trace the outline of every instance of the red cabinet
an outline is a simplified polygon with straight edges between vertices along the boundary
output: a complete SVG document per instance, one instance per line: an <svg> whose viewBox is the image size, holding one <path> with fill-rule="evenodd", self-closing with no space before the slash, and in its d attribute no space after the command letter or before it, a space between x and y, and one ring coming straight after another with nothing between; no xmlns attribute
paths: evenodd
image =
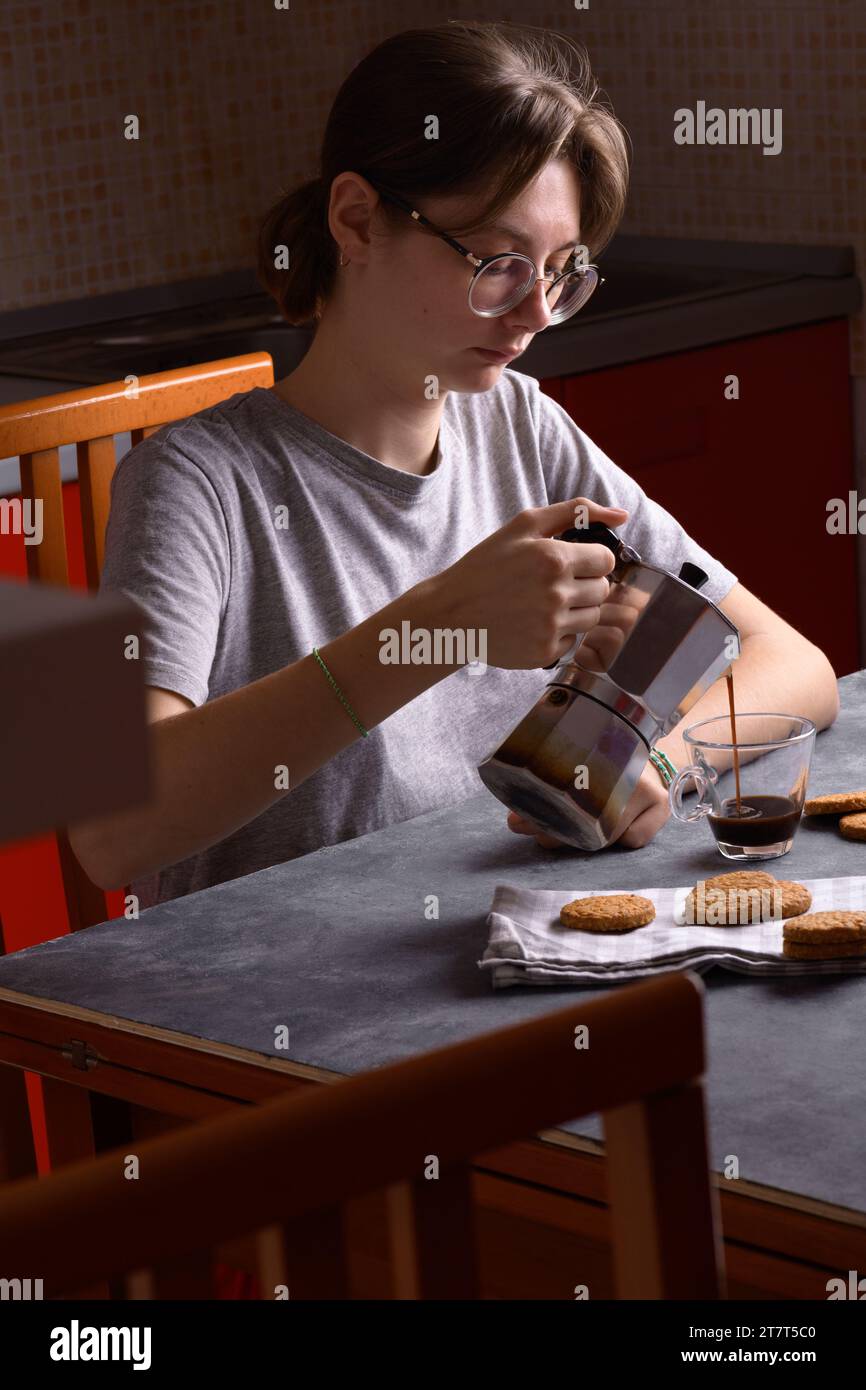
<svg viewBox="0 0 866 1390"><path fill-rule="evenodd" d="M827 532L828 504L833 498L846 499L855 485L847 320L839 319L799 329L767 334L572 377L542 383L587 434L653 498L673 514L699 543L735 573L744 585L827 653L839 677L859 668L856 535ZM725 383L735 375L740 399L725 399Z"/></svg>

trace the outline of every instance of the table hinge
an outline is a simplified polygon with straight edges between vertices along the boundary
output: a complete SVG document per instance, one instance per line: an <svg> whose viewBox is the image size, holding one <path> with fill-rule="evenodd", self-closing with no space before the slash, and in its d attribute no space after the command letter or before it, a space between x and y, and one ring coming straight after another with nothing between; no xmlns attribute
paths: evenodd
<svg viewBox="0 0 866 1390"><path fill-rule="evenodd" d="M63 1058L71 1062L72 1066L80 1070L85 1071L95 1068L99 1060L98 1055L87 1043L79 1040L72 1040L67 1044L62 1045L61 1052Z"/></svg>

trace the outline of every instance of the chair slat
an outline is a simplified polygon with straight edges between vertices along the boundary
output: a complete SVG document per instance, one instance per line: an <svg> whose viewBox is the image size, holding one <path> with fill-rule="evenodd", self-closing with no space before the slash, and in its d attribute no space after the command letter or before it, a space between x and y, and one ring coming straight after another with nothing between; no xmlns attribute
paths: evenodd
<svg viewBox="0 0 866 1390"><path fill-rule="evenodd" d="M151 1271L153 1298L163 1300L201 1300L212 1299L214 1295L214 1279L211 1252L205 1251L178 1258L160 1265Z"/></svg>
<svg viewBox="0 0 866 1390"><path fill-rule="evenodd" d="M339 1204L316 1209L282 1225L290 1300L343 1300L349 1297L349 1275L345 1244L343 1212Z"/></svg>
<svg viewBox="0 0 866 1390"><path fill-rule="evenodd" d="M110 485L115 466L114 436L107 435L95 439L79 442L77 446L77 456L86 578L90 591L98 591L104 556L105 535L110 505Z"/></svg>
<svg viewBox="0 0 866 1390"><path fill-rule="evenodd" d="M276 1300L278 1288L285 1287L291 1293L290 1277L283 1233L279 1226L272 1226L261 1229L255 1236L256 1254L256 1276L261 1287L263 1299Z"/></svg>
<svg viewBox="0 0 866 1390"><path fill-rule="evenodd" d="M0 1065L0 1183L37 1175L37 1166L30 1117L25 1072L17 1067Z"/></svg>
<svg viewBox="0 0 866 1390"><path fill-rule="evenodd" d="M158 431L163 426L159 424L155 424L145 427L132 429L130 433L131 447L133 447L144 439Z"/></svg>
<svg viewBox="0 0 866 1390"><path fill-rule="evenodd" d="M123 1301L146 1301L155 1299L155 1286L153 1272L147 1269L128 1271L123 1279L124 1288Z"/></svg>
<svg viewBox="0 0 866 1390"><path fill-rule="evenodd" d="M70 933L106 921L109 916L107 902L104 892L88 878L73 852L65 829L58 829L56 837Z"/></svg>
<svg viewBox="0 0 866 1390"><path fill-rule="evenodd" d="M75 1164L95 1156L96 1151L90 1093L84 1088L43 1074L40 1078L49 1166L52 1173L68 1165ZM77 1289L69 1289L68 1297L86 1300L106 1300L119 1295L120 1287L116 1280L104 1278Z"/></svg>
<svg viewBox="0 0 866 1390"><path fill-rule="evenodd" d="M0 1183L37 1175L38 1168L33 1139L25 1072L18 1067L0 1064ZM2 920L0 916L0 956L7 954L6 941Z"/></svg>
<svg viewBox="0 0 866 1390"><path fill-rule="evenodd" d="M53 447L20 455L22 498L34 503L41 502L42 512L42 539L40 544L24 546L28 575L31 580L68 587L69 582L59 449Z"/></svg>
<svg viewBox="0 0 866 1390"><path fill-rule="evenodd" d="M394 1274L394 1296L399 1299L477 1299L479 1291L471 1168L467 1163L449 1165L437 1178L421 1178L393 1185L387 1191L389 1234Z"/></svg>
<svg viewBox="0 0 866 1390"><path fill-rule="evenodd" d="M53 1171L68 1164L75 1164L96 1154L90 1094L85 1087L45 1075L41 1079L49 1167Z"/></svg>
<svg viewBox="0 0 866 1390"><path fill-rule="evenodd" d="M722 1296L721 1279L723 1263L717 1195L708 1182L709 1156L702 1084L691 1082L603 1114L607 1159L606 1170L611 1216L617 1296L622 1299L717 1299Z"/></svg>

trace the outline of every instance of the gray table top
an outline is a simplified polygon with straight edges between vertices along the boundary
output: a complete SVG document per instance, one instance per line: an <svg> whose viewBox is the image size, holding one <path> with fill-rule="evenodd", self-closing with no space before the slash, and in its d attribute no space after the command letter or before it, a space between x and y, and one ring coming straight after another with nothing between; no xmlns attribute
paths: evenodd
<svg viewBox="0 0 866 1390"><path fill-rule="evenodd" d="M577 890L685 884L724 868L706 826L669 821L652 843L638 852L615 847L596 855L546 849L507 830L504 807L484 790L465 802L150 909L137 922L113 921L0 958L0 987L347 1075L561 1009L579 995L591 999L614 987L518 987L495 991L477 964L486 943L486 915L496 883ZM708 1066L706 1081L713 1169L723 1171L729 1154L738 1156L740 1178L866 1213L866 975L755 979L716 968L704 975ZM834 726L817 737L809 790L812 795L866 784L866 676L866 670L841 679L842 713ZM866 874L866 845L845 841L831 823L804 820L791 852L774 869L782 878ZM595 1140L603 1138L600 1117L591 1115L560 1128ZM289 1050L275 1051L275 1028L289 1026ZM439 897L439 920L424 917L429 894Z"/></svg>

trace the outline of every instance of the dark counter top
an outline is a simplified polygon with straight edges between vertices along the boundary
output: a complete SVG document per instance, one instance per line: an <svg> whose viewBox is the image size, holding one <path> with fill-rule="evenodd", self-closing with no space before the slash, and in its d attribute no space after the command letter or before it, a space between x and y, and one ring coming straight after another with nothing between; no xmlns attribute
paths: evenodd
<svg viewBox="0 0 866 1390"><path fill-rule="evenodd" d="M813 247L766 243L617 236L599 261L607 282L597 289L585 308L562 325L539 334L513 366L540 379L592 371L856 313L863 305L862 287L856 276L853 248L842 246Z"/></svg>
<svg viewBox="0 0 866 1390"><path fill-rule="evenodd" d="M548 851L506 829L504 808L484 790L468 801L150 909L137 922L113 921L0 958L0 988L46 998L273 1056L274 1028L288 1024L291 1048L278 1057L347 1075L560 1009L579 995L591 999L605 990L577 986L495 990L477 964L486 943L486 913L497 882L574 890L686 884L721 868L707 827L671 822L641 851ZM729 1154L738 1156L741 1178L865 1212L866 1197L866 975L753 979L715 969L704 976L708 1056L707 1092L713 1169L722 1170ZM866 783L866 670L840 680L843 710L834 727L818 735L809 787L812 795ZM806 820L776 873L789 878L866 874L866 846L844 840L832 825ZM600 1119L596 1115L561 1127L578 1135L601 1139ZM439 898L439 920L424 920L430 894Z"/></svg>

